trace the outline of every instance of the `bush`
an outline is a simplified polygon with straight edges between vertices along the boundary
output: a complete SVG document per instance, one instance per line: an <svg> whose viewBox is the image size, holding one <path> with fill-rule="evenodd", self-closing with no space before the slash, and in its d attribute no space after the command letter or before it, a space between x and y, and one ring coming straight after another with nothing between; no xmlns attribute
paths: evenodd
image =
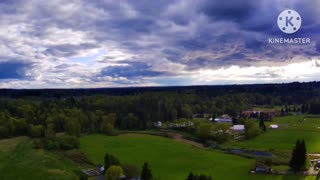
<svg viewBox="0 0 320 180"><path fill-rule="evenodd" d="M110 168L108 168L105 175L105 179L108 180L119 180L120 178L123 174L123 168L122 170L121 166L110 166Z"/></svg>
<svg viewBox="0 0 320 180"><path fill-rule="evenodd" d="M107 169L110 167L115 165L118 166L120 165L120 161L114 156L111 154L106 153L104 157L104 168Z"/></svg>
<svg viewBox="0 0 320 180"><path fill-rule="evenodd" d="M260 135L261 134L261 130L258 125L254 122L250 120L246 120L245 123L245 135L246 139L250 139Z"/></svg>
<svg viewBox="0 0 320 180"><path fill-rule="evenodd" d="M56 150L60 149L60 146L58 142L53 140L49 140L45 145L44 147L49 150Z"/></svg>
<svg viewBox="0 0 320 180"><path fill-rule="evenodd" d="M30 125L29 130L30 136L34 138L39 138L43 136L44 130L43 126L41 125Z"/></svg>
<svg viewBox="0 0 320 180"><path fill-rule="evenodd" d="M57 142L60 144L60 148L63 150L67 150L80 148L79 147L79 141L77 137L73 136L65 135L67 136L61 136L63 137L56 138Z"/></svg>
<svg viewBox="0 0 320 180"><path fill-rule="evenodd" d="M134 178L139 176L139 171L137 167L133 165L129 164L123 164L122 166L124 173L128 179Z"/></svg>
<svg viewBox="0 0 320 180"><path fill-rule="evenodd" d="M188 173L190 174L188 175L186 180L212 180L212 178L213 177L202 174L198 175L194 174L191 172L192 173Z"/></svg>
<svg viewBox="0 0 320 180"><path fill-rule="evenodd" d="M46 138L40 139L35 139L33 140L33 144L34 148L44 148L50 150L68 150L75 149L79 148L79 141L77 137L73 136L65 135L66 136L56 137L55 137L51 139L44 139Z"/></svg>
<svg viewBox="0 0 320 180"><path fill-rule="evenodd" d="M40 139L34 139L33 142L33 148L38 149L42 148L42 143Z"/></svg>

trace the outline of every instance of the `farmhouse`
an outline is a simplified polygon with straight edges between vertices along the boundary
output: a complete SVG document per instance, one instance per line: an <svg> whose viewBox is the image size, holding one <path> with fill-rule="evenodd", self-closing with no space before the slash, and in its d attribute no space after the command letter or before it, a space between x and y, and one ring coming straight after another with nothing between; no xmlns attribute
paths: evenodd
<svg viewBox="0 0 320 180"><path fill-rule="evenodd" d="M221 116L222 117L216 118L213 120L216 122L221 122L228 123L232 123L232 119L229 115L225 114Z"/></svg>
<svg viewBox="0 0 320 180"><path fill-rule="evenodd" d="M244 111L243 110L242 115L248 117L253 117L257 116L256 117L260 116L261 113L266 114L271 117L277 116L276 115L276 110L272 109L270 110L252 110Z"/></svg>

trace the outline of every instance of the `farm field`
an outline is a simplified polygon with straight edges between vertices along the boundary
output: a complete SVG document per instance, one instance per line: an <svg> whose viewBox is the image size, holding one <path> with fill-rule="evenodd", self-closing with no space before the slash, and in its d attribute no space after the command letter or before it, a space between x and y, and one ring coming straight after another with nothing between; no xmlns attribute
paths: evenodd
<svg viewBox="0 0 320 180"><path fill-rule="evenodd" d="M72 171L76 169L74 164L67 160L61 158L54 154L47 151L41 150L36 150L32 149L32 142L29 138L25 137L17 137L19 138L6 139L0 140L0 168L1 180L70 180L75 180L79 178Z"/></svg>
<svg viewBox="0 0 320 180"><path fill-rule="evenodd" d="M268 129L266 133L261 135L256 138L250 140L238 141L232 141L223 145L223 147L230 148L252 149L259 150L265 150L267 151L271 149L280 150L286 150L291 151L297 139L304 139L306 143L308 153L320 153L320 118L309 118L302 115L293 116L277 117L271 122L266 122L267 127L271 124L279 124L281 128L272 130Z"/></svg>
<svg viewBox="0 0 320 180"><path fill-rule="evenodd" d="M260 179L264 180L283 179L293 180L298 179L312 179L312 177L277 176L263 175L253 175L248 173L252 165L253 160L231 155L216 151L204 150L193 147L191 145L185 144L166 138L151 135L131 134L124 134L126 135L114 136L92 135L81 137L80 144L81 151L85 153L90 160L97 164L102 164L105 152L113 154L119 158L121 162L133 164L140 168L146 160L151 166L154 176L159 180L184 180L189 172L209 174L215 179L229 180L236 179L251 180Z"/></svg>

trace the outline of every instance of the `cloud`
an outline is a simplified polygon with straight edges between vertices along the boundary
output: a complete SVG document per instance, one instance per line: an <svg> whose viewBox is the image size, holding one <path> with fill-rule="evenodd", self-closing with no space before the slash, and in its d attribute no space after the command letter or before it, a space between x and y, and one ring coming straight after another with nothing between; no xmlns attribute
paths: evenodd
<svg viewBox="0 0 320 180"><path fill-rule="evenodd" d="M7 60L2 62L4 67L1 73L0 87L86 87L139 85L160 85L173 84L177 79L177 84L186 84L193 81L193 77L197 77L193 83L216 83L212 81L200 81L199 75L205 77L201 72L214 71L219 71L219 82L236 82L244 83L245 79L251 82L268 79L287 81L281 73L262 70L261 66L278 67L319 59L320 48L318 38L320 20L319 1L315 0L304 1L294 0L286 2L279 0L249 0L241 2L234 0L221 1L217 0L166 0L158 1L140 0L134 1L98 0L94 1L84 0L77 0L65 1L59 0L45 1L37 0L31 1L14 0L0 2L0 57L6 57ZM286 8L296 9L302 15L303 25L295 36L312 38L312 43L308 45L269 45L267 41L269 37L292 37L292 35L285 35L277 28L276 19L279 13ZM229 79L221 74L233 67L258 69L251 74L255 79L246 79L247 74L238 73L232 76L244 77ZM293 80L297 80L294 76L289 77Z"/></svg>
<svg viewBox="0 0 320 180"><path fill-rule="evenodd" d="M214 20L224 20L226 19L234 21L242 21L250 17L256 9L259 4L260 3L254 0L247 0L240 3L236 0L220 1L212 1L208 0L207 2L206 0L201 10L207 15Z"/></svg>
<svg viewBox="0 0 320 180"><path fill-rule="evenodd" d="M126 62L122 62L123 64L115 66L110 66L106 67L102 70L100 75L104 76L119 77L123 77L129 79L134 79L140 77L148 78L149 77L154 77L159 76L165 74L165 72L155 71L151 69L151 66L145 63L139 62L130 62L124 61Z"/></svg>
<svg viewBox="0 0 320 180"><path fill-rule="evenodd" d="M47 55L59 57L67 57L77 55L80 53L78 52L84 50L88 50L98 48L98 45L94 44L91 44L86 43L82 44L78 44L76 45L68 44L63 44L50 46L45 50L45 54Z"/></svg>

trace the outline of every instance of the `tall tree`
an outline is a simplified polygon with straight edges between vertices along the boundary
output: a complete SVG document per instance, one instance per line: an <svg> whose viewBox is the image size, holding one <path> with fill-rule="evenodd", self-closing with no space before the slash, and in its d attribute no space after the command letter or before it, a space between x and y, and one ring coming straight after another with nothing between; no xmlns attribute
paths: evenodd
<svg viewBox="0 0 320 180"><path fill-rule="evenodd" d="M297 172L305 169L306 167L306 163L310 163L305 161L307 160L307 154L305 142L304 140L301 141L297 139L296 144L292 152L292 156L289 164L291 168L294 172Z"/></svg>
<svg viewBox="0 0 320 180"><path fill-rule="evenodd" d="M152 173L150 168L147 162L145 162L142 169L141 176L142 180L151 180L152 178Z"/></svg>
<svg viewBox="0 0 320 180"><path fill-rule="evenodd" d="M192 172L190 172L186 180L194 180L194 176Z"/></svg>
<svg viewBox="0 0 320 180"><path fill-rule="evenodd" d="M105 164L104 168L107 169L112 166L115 165L120 165L120 161L114 156L110 154L106 153L104 157L104 166Z"/></svg>
<svg viewBox="0 0 320 180"><path fill-rule="evenodd" d="M114 125L116 121L116 114L112 113L108 114L107 116L103 116L102 118L102 122L100 128L100 132L106 134L110 134L112 133L114 129Z"/></svg>
<svg viewBox="0 0 320 180"><path fill-rule="evenodd" d="M259 125L260 129L264 132L266 132L265 117L266 117L264 113L260 113L259 120Z"/></svg>

